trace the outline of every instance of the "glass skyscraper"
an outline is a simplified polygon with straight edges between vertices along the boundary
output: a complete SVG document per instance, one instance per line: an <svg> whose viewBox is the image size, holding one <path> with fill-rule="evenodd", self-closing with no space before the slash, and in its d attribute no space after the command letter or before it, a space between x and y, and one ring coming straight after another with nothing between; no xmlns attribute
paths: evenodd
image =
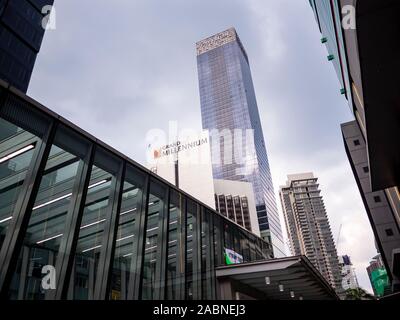
<svg viewBox="0 0 400 320"><path fill-rule="evenodd" d="M230 28L197 43L197 61L200 93L202 122L203 128L211 131L217 129L221 133L230 132L234 138L234 145L246 142L246 130L254 130L254 147L251 152L247 152L244 163L239 163L234 159L230 162L222 161L217 164L214 160L218 158L225 159L224 149L228 143L226 139L220 139L218 143L212 143L211 150L213 161L213 173L214 179L221 179L251 182L254 190L259 226L262 237L271 243L276 257L285 255L284 245L279 216L276 203L267 154L251 74L248 57L244 48L234 28ZM242 130L241 135L236 134L238 130Z"/></svg>

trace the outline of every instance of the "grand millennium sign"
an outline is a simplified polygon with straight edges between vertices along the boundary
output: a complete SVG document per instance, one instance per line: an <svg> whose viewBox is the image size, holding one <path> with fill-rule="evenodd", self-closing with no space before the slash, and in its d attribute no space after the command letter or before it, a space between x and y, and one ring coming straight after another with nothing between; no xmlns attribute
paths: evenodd
<svg viewBox="0 0 400 320"><path fill-rule="evenodd" d="M176 154L182 151L186 151L200 146L208 143L208 139L206 136L205 138L201 138L193 141L183 143L180 141L165 145L158 149L154 150L154 157L155 159L160 158L164 156L168 156L172 154Z"/></svg>

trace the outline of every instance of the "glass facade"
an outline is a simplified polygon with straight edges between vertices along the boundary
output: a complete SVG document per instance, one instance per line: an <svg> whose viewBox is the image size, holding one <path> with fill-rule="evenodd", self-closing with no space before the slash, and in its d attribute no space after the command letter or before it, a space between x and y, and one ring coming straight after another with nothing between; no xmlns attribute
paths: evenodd
<svg viewBox="0 0 400 320"><path fill-rule="evenodd" d="M213 162L213 173L214 179L221 179L251 182L254 190L259 226L262 237L271 242L276 257L285 256L285 251L279 215L277 208L267 154L248 58L234 28L228 30L197 43L198 51L197 60L201 106L202 124L204 129L212 130L217 129L220 133L228 129L234 139L242 140L233 142L238 143L247 148L245 130L254 130L254 143L255 151L246 156L244 163L229 163L222 161L218 163ZM211 143L212 159L225 159L223 153L225 141L221 139L217 144ZM238 129L242 129L242 136L238 139L234 132Z"/></svg>
<svg viewBox="0 0 400 320"><path fill-rule="evenodd" d="M342 16L341 14L342 8L339 0L328 1L308 0L312 8L322 36L321 42L325 44L329 56L336 72L340 84L340 88L344 90L343 93L348 101L352 112L353 112L353 103L352 90L347 58L346 49L342 24Z"/></svg>
<svg viewBox="0 0 400 320"><path fill-rule="evenodd" d="M40 48L43 36L45 31L42 27L42 21L45 16L41 11L44 6L53 4L53 0L14 0L12 1L0 0L0 78L6 81L23 92L26 92L28 87L35 61Z"/></svg>
<svg viewBox="0 0 400 320"><path fill-rule="evenodd" d="M242 261L253 261L271 257L267 243L158 177L40 105L21 95L0 86L0 291L2 298L35 300L68 299L93 300L168 299L172 300L189 299L216 299L215 266L225 265L225 248L244 256Z"/></svg>

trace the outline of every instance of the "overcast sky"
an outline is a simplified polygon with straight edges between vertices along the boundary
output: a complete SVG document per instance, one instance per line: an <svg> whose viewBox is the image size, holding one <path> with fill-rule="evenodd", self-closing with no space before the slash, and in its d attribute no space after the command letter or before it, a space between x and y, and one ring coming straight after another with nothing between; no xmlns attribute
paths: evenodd
<svg viewBox="0 0 400 320"><path fill-rule="evenodd" d="M326 49L320 42L321 37L308 0L163 0L85 0L56 0L56 30L47 31L35 68L28 94L43 104L140 163L146 164L146 133L153 128L168 129L168 121L177 121L182 128L201 129L201 121L195 48L195 42L230 27L235 27L248 54L277 198L279 186L285 183L287 174L312 171L318 177L335 240L342 223L342 230L338 245L338 254L349 254L355 266L360 285L371 292L366 268L376 252L371 228L346 156L339 124L353 119L345 98L340 95L339 83L332 65L328 62Z"/></svg>

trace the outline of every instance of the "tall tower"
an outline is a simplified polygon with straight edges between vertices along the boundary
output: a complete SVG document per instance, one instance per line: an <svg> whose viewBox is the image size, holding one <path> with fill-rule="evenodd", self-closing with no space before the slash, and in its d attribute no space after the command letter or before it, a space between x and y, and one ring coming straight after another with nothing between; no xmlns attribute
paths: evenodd
<svg viewBox="0 0 400 320"><path fill-rule="evenodd" d="M321 273L337 292L342 291L341 282L341 273L336 249L329 222L317 180L312 173L305 173L301 174L288 175L288 180L286 186L282 186L279 192L288 233L290 244L290 250L293 255L305 255Z"/></svg>
<svg viewBox="0 0 400 320"><path fill-rule="evenodd" d="M213 162L213 173L214 179L219 179L251 182L254 191L259 227L262 237L272 244L275 257L285 256L285 251L280 222L269 165L253 83L247 54L234 28L231 28L196 43L197 60L203 129L218 131L224 138L212 143L211 150ZM236 161L231 149L227 159L234 158L231 162L227 161L225 150L229 149L228 144L235 145L245 143L246 130L254 130L254 144L251 148L247 145L245 161ZM226 140L226 134L231 137L232 141ZM216 137L211 134L212 141ZM214 159L221 159L217 163ZM241 132L239 136L236 132Z"/></svg>
<svg viewBox="0 0 400 320"><path fill-rule="evenodd" d="M46 17L49 13L46 6L51 6L54 0L14 0L12 1L0 0L0 78L25 93L27 92L29 83L37 55L40 49L45 30L43 26Z"/></svg>

